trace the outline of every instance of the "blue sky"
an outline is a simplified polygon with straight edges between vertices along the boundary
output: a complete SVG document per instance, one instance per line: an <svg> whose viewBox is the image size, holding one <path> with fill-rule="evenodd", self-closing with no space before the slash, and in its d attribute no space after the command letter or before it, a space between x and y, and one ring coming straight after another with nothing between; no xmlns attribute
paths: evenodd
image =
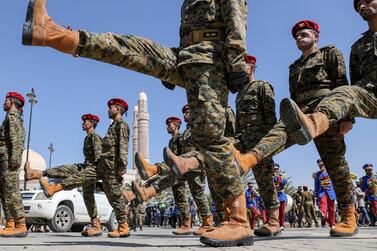
<svg viewBox="0 0 377 251"><path fill-rule="evenodd" d="M56 150L52 161L53 165L83 161L82 144L85 135L81 128L80 116L84 113L97 113L102 120L97 129L100 134L104 135L109 124L106 101L114 96L126 99L131 108L135 105L140 91L145 91L149 99L150 125L150 155L152 161L160 161L162 150L169 140L164 123L166 117L174 115L179 116L181 108L186 102L185 90L179 89L172 92L162 87L159 80L121 68L86 59L74 58L49 48L33 47L24 47L21 43L21 33L26 11L28 0L2 0L0 19L2 30L0 45L0 96L4 96L8 91L18 91L25 94L34 86L39 101L34 110L31 147L48 159L47 148L52 141ZM320 26L320 46L334 44L343 52L347 65L351 46L368 27L353 9L352 0L299 0L279 1L251 0L249 4L248 33L248 51L258 58L257 78L270 81L275 87L277 105L283 97L289 96L288 87L288 66L300 56L291 34L291 28L298 20L309 19L317 21ZM48 1L47 6L49 13L57 23L71 26L75 29L83 29L95 32L112 32L124 34L133 34L151 39L169 47L176 47L179 42L178 32L180 19L181 0L109 0L105 1L91 0L65 0L63 1ZM346 155L352 172L363 175L362 165L366 162L376 163L376 122L357 118L357 122L351 133L347 135L346 140L348 146ZM274 158L292 179L296 185L314 184L310 174L317 170L315 161L318 156L313 143L306 146L295 146ZM29 120L29 104L25 108L25 126ZM132 109L126 120L131 126L132 120ZM234 94L228 100L234 108Z"/></svg>

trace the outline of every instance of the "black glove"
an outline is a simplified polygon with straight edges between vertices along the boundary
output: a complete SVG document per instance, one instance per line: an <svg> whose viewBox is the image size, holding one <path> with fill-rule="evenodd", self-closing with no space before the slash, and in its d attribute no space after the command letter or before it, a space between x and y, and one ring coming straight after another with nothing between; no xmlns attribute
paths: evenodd
<svg viewBox="0 0 377 251"><path fill-rule="evenodd" d="M174 90L176 86L167 82L163 81L161 81L163 86L168 89L170 90Z"/></svg>
<svg viewBox="0 0 377 251"><path fill-rule="evenodd" d="M250 82L249 74L248 73L243 71L244 72L233 72L228 75L228 77L227 86L230 92L234 94L241 90L244 86Z"/></svg>

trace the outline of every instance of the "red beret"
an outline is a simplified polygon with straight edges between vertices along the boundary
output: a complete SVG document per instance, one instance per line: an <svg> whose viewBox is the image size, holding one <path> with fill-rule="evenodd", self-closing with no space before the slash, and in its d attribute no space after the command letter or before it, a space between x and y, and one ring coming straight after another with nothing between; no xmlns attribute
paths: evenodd
<svg viewBox="0 0 377 251"><path fill-rule="evenodd" d="M185 113L185 111L190 109L188 104L187 103L184 107L183 105L182 112L183 113Z"/></svg>
<svg viewBox="0 0 377 251"><path fill-rule="evenodd" d="M84 114L82 117L82 119L83 121L88 120L92 120L98 123L100 120L99 116L91 114Z"/></svg>
<svg viewBox="0 0 377 251"><path fill-rule="evenodd" d="M127 110L128 112L128 106L127 102L119 98L112 98L114 99L110 99L108 102L108 107L109 107L113 105L118 105L124 108L126 112Z"/></svg>
<svg viewBox="0 0 377 251"><path fill-rule="evenodd" d="M255 57L251 55L246 55L245 58L245 62L251 64L256 64L256 57Z"/></svg>
<svg viewBox="0 0 377 251"><path fill-rule="evenodd" d="M295 24L292 29L292 35L295 39L296 35L296 34L299 30L306 29L311 29L316 31L316 32L320 33L319 25L316 22L308 20L302 20Z"/></svg>
<svg viewBox="0 0 377 251"><path fill-rule="evenodd" d="M25 101L24 97L20 94L16 92L9 92L8 94L7 92L6 98L14 98L20 101L21 103L21 107L23 107L25 103Z"/></svg>
<svg viewBox="0 0 377 251"><path fill-rule="evenodd" d="M172 122L178 123L180 126L181 124L182 123L180 118L176 117L170 117L166 119L166 125L167 125Z"/></svg>

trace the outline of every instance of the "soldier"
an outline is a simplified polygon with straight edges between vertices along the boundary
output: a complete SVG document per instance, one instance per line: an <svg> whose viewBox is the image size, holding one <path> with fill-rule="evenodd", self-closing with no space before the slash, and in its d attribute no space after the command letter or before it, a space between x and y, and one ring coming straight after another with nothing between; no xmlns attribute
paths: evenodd
<svg viewBox="0 0 377 251"><path fill-rule="evenodd" d="M336 88L347 88L346 70L342 54L336 47L331 45L322 48L318 48L319 31L319 25L313 21L303 20L294 25L292 29L292 34L296 41L297 46L303 55L290 66L289 77L289 81L291 97L305 113L310 113L316 110L317 105L324 99L326 95ZM333 182L334 188L339 204L341 210L350 217L341 224L330 230L330 235L334 237L347 236L353 235L357 232L356 220L350 213L354 211L353 202L353 184L349 174L349 170L346 166L346 161L345 156L346 148L344 140L343 129L346 125L352 125L353 115L347 114L342 118L341 123L334 123L329 130L314 141L317 149L326 167L330 177ZM248 153L243 155L238 155L238 162L243 169L247 170L265 158L274 155L295 144L301 138L294 133L290 134L296 127L287 125L293 123L287 119L276 124L272 130ZM281 114L285 113L283 108Z"/></svg>
<svg viewBox="0 0 377 251"><path fill-rule="evenodd" d="M303 200L303 205L305 213L307 226L310 228L311 226L312 228L312 221L314 220L316 228L317 227L319 227L319 225L315 212L314 201L313 194L309 191L307 186L303 186L303 196L302 194Z"/></svg>
<svg viewBox="0 0 377 251"><path fill-rule="evenodd" d="M0 236L5 237L23 237L27 236L27 230L25 220L25 215L19 183L19 167L21 166L22 158L22 154L24 149L25 131L23 124L22 108L24 105L24 97L20 94L16 92L9 92L6 96L3 104L3 108L6 113L5 119L4 120L0 127L0 186L1 200L4 210L6 225L5 229L0 231Z"/></svg>
<svg viewBox="0 0 377 251"><path fill-rule="evenodd" d="M335 218L335 203L336 197L332 183L330 178L327 172L323 162L321 159L317 159L317 163L320 169L321 170L315 173L315 196L319 204L319 209L323 216L322 223L323 227L327 221L331 229L336 226Z"/></svg>
<svg viewBox="0 0 377 251"><path fill-rule="evenodd" d="M102 148L102 140L95 130L100 120L97 115L89 114L84 114L81 118L83 122L82 124L82 128L87 134L84 140L83 152L85 159L83 164L63 165L48 169L42 172L31 168L30 163L26 163L26 170L27 180L38 179L43 176L44 177L60 179L66 179L76 175L80 176L84 170L87 172L91 172L95 173L96 169L96 165L100 157ZM88 214L91 219L91 229L86 229L80 234L89 237L102 235L101 224L100 217L99 219L94 194L95 186L96 184L94 179L92 182L85 182L83 185L83 194L84 202L86 206Z"/></svg>
<svg viewBox="0 0 377 251"><path fill-rule="evenodd" d="M141 232L143 230L143 226L146 212L146 208L144 203L140 203L137 207L138 216L136 220L137 220L137 227L138 225Z"/></svg>
<svg viewBox="0 0 377 251"><path fill-rule="evenodd" d="M226 203L226 210L232 213L228 220L231 224L223 225L213 231L205 233L201 238L202 243L213 246L223 246L252 245L253 241L252 234L247 222L244 192L236 161L230 151L230 142L224 137L225 119L225 111L228 101L228 89L236 93L248 80L248 75L245 71L244 55L246 51L246 29L247 1L209 0L204 1L190 0L183 1L181 12L180 43L179 48L167 48L152 41L130 35L119 35L110 33L102 34L96 34L82 30L76 31L65 29L57 24L48 16L45 6L45 0L30 0L25 24L23 30L23 45L48 46L56 49L64 53L101 61L153 76L163 81L164 85L172 88L177 85L186 89L187 96L192 115L191 120L193 127L193 141L203 155L206 163L206 170L210 185Z"/></svg>
<svg viewBox="0 0 377 251"><path fill-rule="evenodd" d="M369 163L368 163L363 166L366 175L361 178L359 182L360 182L360 187L363 192L365 192L366 198L371 209L373 213L375 221L377 221L377 175L373 175L373 165Z"/></svg>
<svg viewBox="0 0 377 251"><path fill-rule="evenodd" d="M188 184L191 194L193 197L198 208L199 213L203 219L203 225L193 233L196 235L202 235L203 233L213 229L213 217L209 209L209 204L207 198L204 193L205 187L205 176L202 171L204 163L203 157L196 149L192 141L192 130L190 120L190 110L188 105L185 105L182 110L186 124L186 129L181 135L178 130L181 124L181 120L175 117L171 117L166 121L168 128L172 126L173 122L178 123L172 135L175 135L176 139L174 144L169 144L169 151L176 156L182 156L189 159L186 163L191 162L191 166L195 166L195 170L187 172L184 176L178 177L172 173L162 178L147 188L142 188L135 185L135 190L143 202L153 197L167 188L172 187L175 202L181 211L182 215L183 223L181 227L173 231L174 234L179 235L186 235L192 233L191 225L192 219L190 216L189 209L188 198L186 193L187 189L186 183ZM138 168L142 172L148 173L142 169L150 169L147 165L139 165ZM146 161L139 156L136 163L146 163ZM162 164L161 166L166 166L166 164ZM171 170L169 166L167 170Z"/></svg>
<svg viewBox="0 0 377 251"><path fill-rule="evenodd" d="M275 125L276 120L274 93L273 88L268 81L255 80L256 57L249 55L244 58L247 63L247 71L250 75L250 83L245 85L243 89L239 91L236 100L236 131L235 136L236 140L235 147L242 153L248 153L268 131ZM274 164L272 158L267 158L253 169L254 176L260 190L261 197L268 212L268 222L260 228L255 230L254 234L258 236L273 236L281 234L278 218L279 214L279 203L276 190L273 182Z"/></svg>
<svg viewBox="0 0 377 251"><path fill-rule="evenodd" d="M285 174L281 172L280 172L279 168L280 168L279 164L275 163L274 166L274 170L273 181L275 185L275 189L276 188L279 201L279 225L282 230L284 229L285 217L285 210L287 199L287 197L285 192L285 188L287 184L287 180Z"/></svg>
<svg viewBox="0 0 377 251"><path fill-rule="evenodd" d="M305 216L305 214L303 206L303 190L301 186L299 186L296 193L294 193L293 198L295 202L295 204L297 208L297 219L298 227L301 228L302 226L302 221Z"/></svg>
<svg viewBox="0 0 377 251"><path fill-rule="evenodd" d="M62 190L69 190L81 186L86 183L90 183L101 179L103 184L105 194L109 202L113 208L118 222L118 229L107 234L110 238L129 237L129 233L126 214L126 203L130 200L127 196L128 192L123 192L122 185L123 176L127 168L128 160L129 126L121 117L128 111L128 105L124 100L117 98L113 98L108 101L108 114L112 122L103 140L101 154L95 168L87 168L83 170L78 174L65 179L61 183L53 184L49 184L45 178L41 177L40 182L42 188L47 195L51 196L55 193Z"/></svg>

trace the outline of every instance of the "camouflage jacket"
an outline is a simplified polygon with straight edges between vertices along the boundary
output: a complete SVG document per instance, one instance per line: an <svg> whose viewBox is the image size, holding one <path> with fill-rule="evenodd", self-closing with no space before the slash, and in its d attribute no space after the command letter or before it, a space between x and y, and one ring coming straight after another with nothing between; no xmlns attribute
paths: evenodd
<svg viewBox="0 0 377 251"><path fill-rule="evenodd" d="M21 165L25 139L25 130L23 124L23 119L22 114L18 111L11 111L6 114L5 119L0 127L0 161L9 161L13 163L16 163Z"/></svg>
<svg viewBox="0 0 377 251"><path fill-rule="evenodd" d="M233 140L235 134L236 120L235 115L233 110L229 105L226 109L226 124L224 133L224 137L231 138L229 139Z"/></svg>
<svg viewBox="0 0 377 251"><path fill-rule="evenodd" d="M185 131L181 134L179 145L180 147L180 154L184 154L188 152L193 151L196 149L194 143L193 145L192 136L192 131L191 124L187 122Z"/></svg>
<svg viewBox="0 0 377 251"><path fill-rule="evenodd" d="M236 139L239 143L242 151L246 151L255 146L259 141L275 124L277 122L275 108L275 99L273 87L266 81L256 80L245 86L238 94L236 98Z"/></svg>
<svg viewBox="0 0 377 251"><path fill-rule="evenodd" d="M303 204L313 204L313 195L312 193L308 191L304 191L302 195L302 200Z"/></svg>
<svg viewBox="0 0 377 251"><path fill-rule="evenodd" d="M347 85L348 83L346 76L346 68L342 54L335 46L331 45L319 49L304 59L301 57L292 64L289 68L289 85L291 98L306 112L311 112L306 109L314 109L323 97L333 89L340 86ZM320 93L319 90L323 90Z"/></svg>
<svg viewBox="0 0 377 251"><path fill-rule="evenodd" d="M350 60L350 69L351 85L359 85L375 91L377 88L377 38L375 34L370 30L366 31L362 37L352 46Z"/></svg>
<svg viewBox="0 0 377 251"><path fill-rule="evenodd" d="M101 157L111 158L115 158L116 163L120 169L126 169L128 162L128 149L130 130L128 124L121 118L114 121L110 126L103 140Z"/></svg>
<svg viewBox="0 0 377 251"><path fill-rule="evenodd" d="M102 150L102 142L103 144L101 137L94 131L88 133L84 140L83 152L85 159L84 165L85 164L92 165L99 160Z"/></svg>
<svg viewBox="0 0 377 251"><path fill-rule="evenodd" d="M247 1L248 0L184 0L181 10L181 17L180 36L181 40L178 55L178 66L194 63L198 63L213 64L215 60L223 60L226 64L227 72L237 72L244 71L245 67L244 56L246 52ZM218 29L224 34L224 38L218 41L213 41L189 42L193 31L202 31L210 29Z"/></svg>
<svg viewBox="0 0 377 251"><path fill-rule="evenodd" d="M176 155L181 155L181 145L180 147L181 141L180 143L182 135L180 132L175 136L173 137L169 140L168 146L172 152Z"/></svg>

